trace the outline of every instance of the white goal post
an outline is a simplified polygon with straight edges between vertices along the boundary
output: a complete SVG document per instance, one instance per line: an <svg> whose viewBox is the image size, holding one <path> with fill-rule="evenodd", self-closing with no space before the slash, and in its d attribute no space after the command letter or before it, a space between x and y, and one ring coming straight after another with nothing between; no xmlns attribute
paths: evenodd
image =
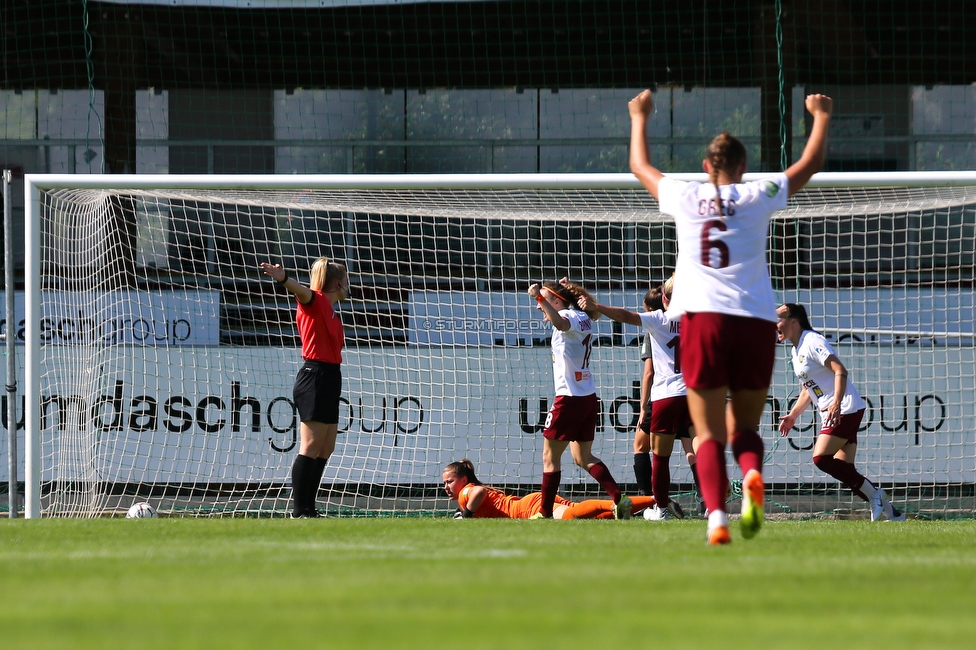
<svg viewBox="0 0 976 650"><path fill-rule="evenodd" d="M297 427L290 391L300 361L293 302L256 269L261 260L282 264L306 281L309 262L323 255L348 265L353 298L339 309L347 332L339 442L323 479L319 500L330 514L356 516L441 514L450 508L439 488L442 466L465 457L474 460L480 480L516 490L535 491L541 475L540 422L553 392L547 331L524 292L531 282L568 276L588 287L605 303L639 310L644 292L672 273L675 253L672 223L631 174L351 175L305 176L26 175L26 273L23 306L27 516L100 516L123 512L136 500L150 500L162 514L280 516L287 512ZM807 305L815 327L831 339L870 407L859 436L858 467L908 512L933 518L976 515L976 344L976 172L820 173L772 222L768 256L778 299ZM782 349L762 426L771 505L786 514L856 512L863 505L814 467L809 453L815 429L809 411L790 439L779 438L774 424L798 393ZM596 449L619 482L633 489L633 425L636 418L639 331L602 320L593 362L602 401ZM692 499L687 464L677 453L671 465L680 500ZM564 468L563 491L580 494L595 487L589 478Z"/></svg>

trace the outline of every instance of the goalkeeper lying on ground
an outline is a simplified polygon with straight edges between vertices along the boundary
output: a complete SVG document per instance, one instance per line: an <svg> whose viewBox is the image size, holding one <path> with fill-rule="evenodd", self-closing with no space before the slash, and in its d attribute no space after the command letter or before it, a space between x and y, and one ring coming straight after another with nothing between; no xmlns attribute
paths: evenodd
<svg viewBox="0 0 976 650"><path fill-rule="evenodd" d="M542 493L537 492L521 497L506 494L500 490L483 484L476 478L472 461L465 459L448 464L443 473L444 487L449 496L459 504L459 509L454 518L506 518L529 519L541 518ZM557 495L553 512L553 519L613 519L613 502L609 500L588 500L576 503ZM632 497L635 513L655 504L653 497Z"/></svg>

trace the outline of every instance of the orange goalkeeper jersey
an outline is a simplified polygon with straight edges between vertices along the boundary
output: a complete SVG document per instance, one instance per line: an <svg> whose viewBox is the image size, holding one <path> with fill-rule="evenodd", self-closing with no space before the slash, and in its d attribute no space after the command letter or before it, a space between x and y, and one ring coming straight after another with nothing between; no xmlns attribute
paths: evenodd
<svg viewBox="0 0 976 650"><path fill-rule="evenodd" d="M477 518L505 518L526 519L541 511L542 496L540 492L531 493L523 497L508 495L494 488L486 487L486 493L484 499L474 515ZM469 484L462 489L458 496L459 506L463 509L467 508L469 491L474 485ZM555 505L568 505L573 503L563 497L556 495Z"/></svg>

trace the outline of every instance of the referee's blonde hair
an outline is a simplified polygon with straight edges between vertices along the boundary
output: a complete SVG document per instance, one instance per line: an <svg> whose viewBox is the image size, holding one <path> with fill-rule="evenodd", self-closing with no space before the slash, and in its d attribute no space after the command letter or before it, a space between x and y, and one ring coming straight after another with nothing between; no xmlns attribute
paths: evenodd
<svg viewBox="0 0 976 650"><path fill-rule="evenodd" d="M310 271L310 288L314 291L324 291L325 287L346 277L347 273L346 267L340 263L331 262L325 257L319 257L313 264Z"/></svg>

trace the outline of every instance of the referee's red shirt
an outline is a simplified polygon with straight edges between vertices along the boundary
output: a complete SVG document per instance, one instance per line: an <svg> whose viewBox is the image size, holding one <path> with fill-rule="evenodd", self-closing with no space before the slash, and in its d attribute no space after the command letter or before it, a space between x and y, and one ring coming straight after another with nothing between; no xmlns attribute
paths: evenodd
<svg viewBox="0 0 976 650"><path fill-rule="evenodd" d="M344 335L343 326L338 314L334 310L332 305L321 291L313 291L313 300L307 304L298 303L296 320L302 344L302 357L305 359L337 364L341 364L342 360L341 351L344 344Z"/></svg>

